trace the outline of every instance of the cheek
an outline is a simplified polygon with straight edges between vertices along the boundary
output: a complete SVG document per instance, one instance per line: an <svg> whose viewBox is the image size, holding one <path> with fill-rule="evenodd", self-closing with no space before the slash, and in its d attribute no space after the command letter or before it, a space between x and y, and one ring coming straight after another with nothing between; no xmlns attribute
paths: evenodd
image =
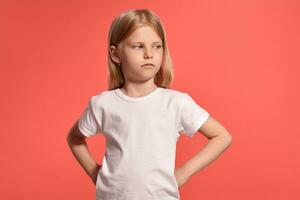
<svg viewBox="0 0 300 200"><path fill-rule="evenodd" d="M161 50L159 51L156 52L157 57L163 57L163 50Z"/></svg>
<svg viewBox="0 0 300 200"><path fill-rule="evenodd" d="M144 62L144 55L143 51L135 51L137 52L132 51L131 52L127 52L123 57L123 63L134 65L136 65ZM160 60L158 61L161 62L163 58L163 50L162 50L160 51L153 52L155 61L156 60Z"/></svg>
<svg viewBox="0 0 300 200"><path fill-rule="evenodd" d="M163 53L161 53L163 52L159 53L156 55L158 60L160 61L158 62L162 62L163 58Z"/></svg>
<svg viewBox="0 0 300 200"><path fill-rule="evenodd" d="M138 62L139 56L137 53L129 52L125 55L124 55L123 59L124 63L133 64Z"/></svg>
<svg viewBox="0 0 300 200"><path fill-rule="evenodd" d="M139 56L135 54L133 55L129 55L124 59L123 60L123 64L127 66L125 67L129 70L135 70L144 62L142 57Z"/></svg>

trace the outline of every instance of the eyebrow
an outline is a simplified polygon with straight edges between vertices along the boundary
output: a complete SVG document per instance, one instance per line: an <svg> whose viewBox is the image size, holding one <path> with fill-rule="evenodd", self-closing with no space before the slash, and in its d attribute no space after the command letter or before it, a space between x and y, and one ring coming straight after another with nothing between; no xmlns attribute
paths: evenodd
<svg viewBox="0 0 300 200"><path fill-rule="evenodd" d="M161 41L156 41L152 42L152 44L157 43L164 43ZM132 43L142 43L142 44L144 43L139 41L135 41L133 42L129 42Z"/></svg>

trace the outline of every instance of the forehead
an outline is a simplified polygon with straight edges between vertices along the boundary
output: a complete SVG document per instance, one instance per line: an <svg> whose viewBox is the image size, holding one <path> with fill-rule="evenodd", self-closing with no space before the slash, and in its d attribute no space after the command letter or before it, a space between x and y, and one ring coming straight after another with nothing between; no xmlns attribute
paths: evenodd
<svg viewBox="0 0 300 200"><path fill-rule="evenodd" d="M129 42L149 42L162 41L158 34L157 33L152 27L146 25L137 28L130 34L126 40Z"/></svg>

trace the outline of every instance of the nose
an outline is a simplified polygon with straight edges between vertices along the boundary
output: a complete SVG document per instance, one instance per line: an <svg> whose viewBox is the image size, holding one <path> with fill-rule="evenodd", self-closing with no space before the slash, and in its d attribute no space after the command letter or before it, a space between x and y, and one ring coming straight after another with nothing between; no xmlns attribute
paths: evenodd
<svg viewBox="0 0 300 200"><path fill-rule="evenodd" d="M144 54L144 58L153 58L153 56L152 51L147 48Z"/></svg>

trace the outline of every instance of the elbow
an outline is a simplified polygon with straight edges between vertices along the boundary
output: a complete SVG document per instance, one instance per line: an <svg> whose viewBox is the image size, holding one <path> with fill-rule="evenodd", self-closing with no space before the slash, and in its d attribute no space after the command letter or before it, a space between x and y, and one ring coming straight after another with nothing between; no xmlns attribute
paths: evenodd
<svg viewBox="0 0 300 200"><path fill-rule="evenodd" d="M226 139L224 139L229 147L230 144L231 146L232 140L232 135L228 133L223 137Z"/></svg>
<svg viewBox="0 0 300 200"><path fill-rule="evenodd" d="M229 146L232 142L232 135L227 131L225 131L216 136L221 140L222 140L225 145L226 143L226 146Z"/></svg>

